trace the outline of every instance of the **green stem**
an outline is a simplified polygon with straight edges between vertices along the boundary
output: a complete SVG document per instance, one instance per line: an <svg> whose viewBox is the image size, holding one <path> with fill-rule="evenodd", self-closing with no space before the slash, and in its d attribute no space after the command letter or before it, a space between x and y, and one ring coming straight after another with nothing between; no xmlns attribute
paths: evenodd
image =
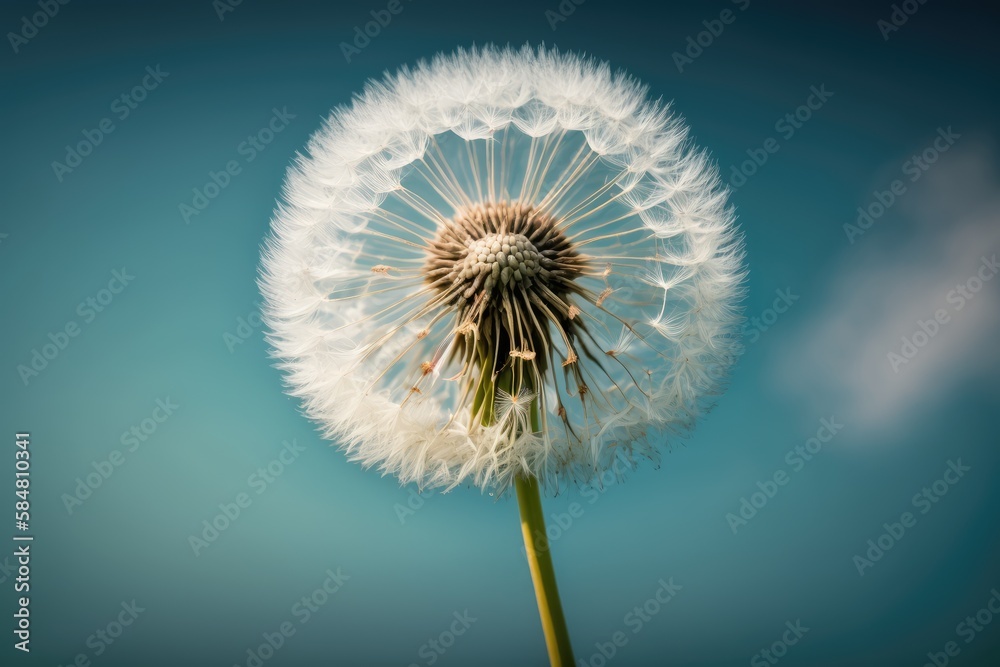
<svg viewBox="0 0 1000 667"><path fill-rule="evenodd" d="M573 667L574 660L568 631L559 596L545 525L538 479L534 476L518 475L514 481L519 505L522 533L550 661L552 667ZM514 395L514 369L509 365L493 377L494 365L487 349L479 350L480 376L473 403L473 414L478 415L483 426L491 426L495 420L494 402L498 388ZM530 426L533 431L539 431L540 425L537 398L530 407ZM527 380L523 377L520 382L527 384Z"/></svg>
<svg viewBox="0 0 1000 667"><path fill-rule="evenodd" d="M574 664L572 649L559 595L545 527L538 481L536 477L517 476L515 483L519 506L522 531L550 661L552 667L570 667Z"/></svg>

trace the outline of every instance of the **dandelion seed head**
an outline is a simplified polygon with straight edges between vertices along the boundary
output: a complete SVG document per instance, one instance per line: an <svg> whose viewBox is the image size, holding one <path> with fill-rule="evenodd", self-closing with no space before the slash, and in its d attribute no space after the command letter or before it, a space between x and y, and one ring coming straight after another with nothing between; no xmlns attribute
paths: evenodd
<svg viewBox="0 0 1000 667"><path fill-rule="evenodd" d="M334 111L290 171L263 258L261 280L269 339L292 394L301 400L307 414L356 461L426 487L472 484L502 496L518 475L534 475L550 490L591 481L618 461L657 460L662 445L686 433L723 387L727 371L738 357L744 270L741 238L714 165L688 141L686 126L664 104L648 101L643 85L601 63L548 49L483 48L444 55L371 83L350 105Z"/></svg>
<svg viewBox="0 0 1000 667"><path fill-rule="evenodd" d="M475 206L459 212L454 220L442 225L429 249L424 275L431 284L454 297L453 304L462 299L471 301L478 297L495 299L499 296L492 294L494 289L532 291L536 280L549 289L539 291L540 295L549 290L564 291L563 283L579 272L580 260L551 217L527 207L501 202Z"/></svg>

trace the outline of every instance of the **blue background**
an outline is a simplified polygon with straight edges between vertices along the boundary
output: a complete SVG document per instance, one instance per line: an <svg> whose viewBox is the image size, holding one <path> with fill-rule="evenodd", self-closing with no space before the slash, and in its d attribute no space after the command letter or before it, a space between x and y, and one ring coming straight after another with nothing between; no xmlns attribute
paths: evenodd
<svg viewBox="0 0 1000 667"><path fill-rule="evenodd" d="M652 5L588 0L556 24L545 15L559 3L449 3L413 0L349 63L340 48L384 1L327 5L247 0L220 18L209 0L185 4L69 3L25 44L0 46L4 139L0 233L0 437L0 499L13 511L14 432L30 431L32 454L31 656L13 650L12 544L0 550L5 665L68 665L81 653L95 665L247 665L248 655L286 620L296 629L266 665L543 665L546 655L513 503L467 489L424 497L348 462L318 436L283 391L256 320L258 254L288 164L329 111L382 71L470 43L542 43L592 54L636 75L686 117L699 144L711 150L727 180L769 136L781 147L734 192L751 268L746 313L770 323L753 329L729 390L688 440L620 484L546 499L556 568L578 661L599 667L598 646L620 630L628 637L609 665L771 665L757 654L781 640L788 621L810 628L780 659L781 665L920 665L955 640L954 665L1000 665L1000 617L967 643L956 626L985 607L1000 582L998 451L1000 280L992 280L957 312L946 296L1000 248L996 15L950 3L928 1L885 39L876 22L891 18L890 2L814 7L759 1ZM951 316L910 362L893 371L886 357L941 307ZM58 179L51 166L107 116L115 127L78 166ZM908 510L917 522L862 575L854 559ZM178 209L233 159L242 170L187 224ZM958 459L971 469L924 515L911 500ZM197 555L189 540L242 492L252 503ZM961 136L914 182L902 167L948 127ZM123 120L110 107L158 64L169 75ZM824 417L845 425L800 471L785 454L816 434ZM350 578L303 624L292 608L339 568ZM267 124L276 107L296 116L250 163L239 145ZM670 578L683 588L636 632L625 617ZM844 229L898 178L905 192L860 236ZM158 398L180 406L133 452L122 445L122 434L153 416ZM823 85L833 95L788 138L774 125ZM744 526L727 519L779 470L789 479ZM91 322L79 307L123 268L135 277ZM125 461L81 503L67 507L66 497L118 449ZM80 330L36 376L17 371L71 322ZM87 640L133 600L145 611L109 645ZM728 6L735 17L690 63L674 60ZM477 620L443 654L423 648L465 611ZM278 456L286 440L304 450L263 488L250 477ZM2 32L20 31L37 4L8 2L0 15ZM769 313L779 289L798 297L786 313Z"/></svg>

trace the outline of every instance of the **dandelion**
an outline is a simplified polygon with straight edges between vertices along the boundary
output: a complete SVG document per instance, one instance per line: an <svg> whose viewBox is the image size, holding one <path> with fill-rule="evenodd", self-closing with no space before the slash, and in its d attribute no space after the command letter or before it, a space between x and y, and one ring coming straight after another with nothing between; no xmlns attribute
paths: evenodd
<svg viewBox="0 0 1000 667"><path fill-rule="evenodd" d="M352 459L426 488L470 484L501 495L515 488L552 664L573 664L546 543L539 492L592 481L617 461L657 460L660 445L686 432L719 392L737 352L744 268L741 240L714 165L688 139L686 126L664 103L648 101L643 85L599 62L550 50L523 48L459 51L370 83L350 106L336 109L291 170L264 255L261 281L270 338L292 394L302 399L305 411Z"/></svg>

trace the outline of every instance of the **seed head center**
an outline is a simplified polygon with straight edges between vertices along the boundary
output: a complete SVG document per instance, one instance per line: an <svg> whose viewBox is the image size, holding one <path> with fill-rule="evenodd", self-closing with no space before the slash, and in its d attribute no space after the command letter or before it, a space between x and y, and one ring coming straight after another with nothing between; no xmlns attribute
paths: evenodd
<svg viewBox="0 0 1000 667"><path fill-rule="evenodd" d="M573 366L569 373L576 373L578 391L585 392L586 383L575 367L579 350L591 356L582 337L587 328L574 301L595 298L577 279L595 272L589 268L590 258L578 252L557 217L528 203L500 201L472 205L455 213L454 217L441 223L434 238L428 242L423 270L425 280L435 292L432 303L454 312L454 335L447 363L457 363L466 370L479 368L485 375L470 374L469 396L477 396L476 382L494 382L493 373L512 372L510 396L518 396L522 390L535 394L552 365ZM473 415L489 403L477 400Z"/></svg>
<svg viewBox="0 0 1000 667"><path fill-rule="evenodd" d="M443 294L445 302L463 312L466 307L478 302L484 310L477 310L476 318L484 317L508 298L527 314L539 306L539 298L562 300L565 295L577 289L572 282L582 272L584 261L560 229L558 222L553 216L532 206L518 202L494 202L473 205L456 213L455 217L440 226L434 239L428 245L424 271L425 279ZM568 305L550 304L549 312L565 312ZM536 313L539 322L549 315Z"/></svg>
<svg viewBox="0 0 1000 667"><path fill-rule="evenodd" d="M483 275L482 288L488 293L496 287L512 288L519 284L528 288L541 269L542 256L535 246L525 235L517 233L491 234L477 240L468 240L468 252L456 268L454 280L473 285L477 276Z"/></svg>

